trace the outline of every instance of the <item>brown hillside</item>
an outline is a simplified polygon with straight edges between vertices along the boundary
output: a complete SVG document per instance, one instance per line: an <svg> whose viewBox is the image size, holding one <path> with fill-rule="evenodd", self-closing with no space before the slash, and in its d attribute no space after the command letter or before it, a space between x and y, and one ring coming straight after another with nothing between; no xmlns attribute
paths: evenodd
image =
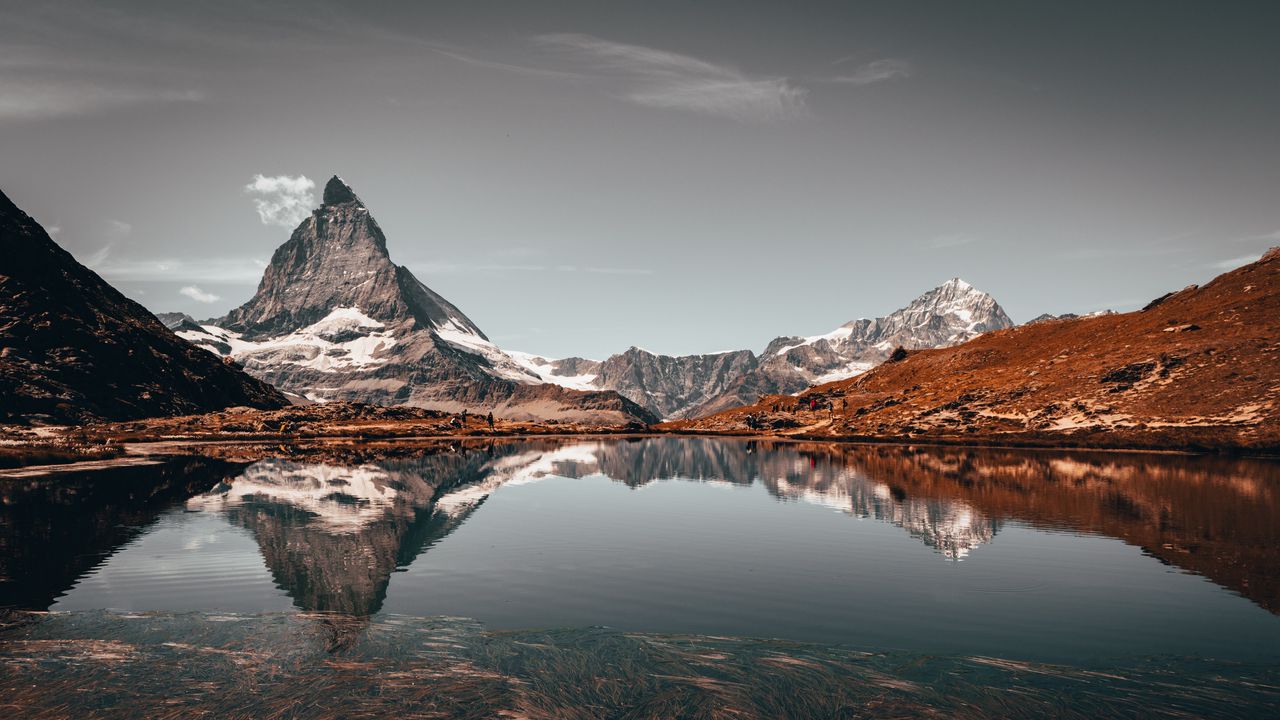
<svg viewBox="0 0 1280 720"><path fill-rule="evenodd" d="M664 424L668 430L777 434L858 439L896 439L1110 447L1278 449L1280 439L1280 248L1275 248L1257 262L1222 275L1203 287L1190 287L1152 302L1144 311L1037 323L989 333L957 347L913 352L899 362L887 362L860 377L815 387L795 396L767 396L758 403L696 420Z"/></svg>

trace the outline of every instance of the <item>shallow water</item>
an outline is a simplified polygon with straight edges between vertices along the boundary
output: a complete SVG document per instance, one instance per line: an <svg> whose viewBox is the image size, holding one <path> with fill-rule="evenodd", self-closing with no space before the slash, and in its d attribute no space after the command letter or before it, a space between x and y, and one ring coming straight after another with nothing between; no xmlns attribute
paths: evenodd
<svg viewBox="0 0 1280 720"><path fill-rule="evenodd" d="M638 440L522 441L400 449L400 457L339 464L282 458L244 465L192 459L156 469L0 486L1 604L56 614L18 617L17 627L0 636L0 659L38 686L89 682L108 688L184 652L209 656L248 644L287 679L341 657L416 677L461 678L416 662L443 632L464 656L449 657L498 683L566 683L489 705L558 716L586 701L568 683L633 680L688 661L653 650L691 642L714 657L719 678L691 665L672 672L680 692L653 686L654 697L765 716L845 712L794 692L756 695L729 692L717 683L784 683L863 712L890 684L904 714L969 707L975 716L1014 714L1006 689L1021 687L1017 713L1051 710L1055 695L1087 686L1094 710L1132 706L1175 717L1190 707L1248 717L1273 709L1280 670L1280 463L1171 455L851 446L671 437ZM120 643L97 659L67 656L68 643ZM290 634L306 636L313 654L286 663ZM473 649L498 647L523 658L517 668ZM202 650L171 648L203 634L212 636ZM597 697L616 712L640 699ZM145 693L120 699L125 708L155 700ZM835 691L856 676L866 692Z"/></svg>

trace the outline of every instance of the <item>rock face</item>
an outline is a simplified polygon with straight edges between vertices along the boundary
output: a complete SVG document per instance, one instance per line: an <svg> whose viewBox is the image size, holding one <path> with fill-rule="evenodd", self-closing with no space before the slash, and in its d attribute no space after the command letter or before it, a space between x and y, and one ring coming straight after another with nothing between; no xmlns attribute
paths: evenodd
<svg viewBox="0 0 1280 720"><path fill-rule="evenodd" d="M547 383L498 348L459 309L421 283L410 271L391 262L384 234L357 194L336 175L325 187L323 204L276 250L253 299L221 318L194 329L179 330L180 336L215 353L234 357L250 374L314 401L344 400L407 405L451 411L493 412L500 416L522 420L564 420L610 424L653 421L651 414L614 392L596 389L582 391Z"/></svg>
<svg viewBox="0 0 1280 720"><path fill-rule="evenodd" d="M599 386L614 389L650 408L663 417L677 417L721 394L731 383L757 367L757 359L752 352L745 350L713 354L682 356L675 357L655 354L633 347L624 353L610 357L600 365L597 380Z"/></svg>
<svg viewBox="0 0 1280 720"><path fill-rule="evenodd" d="M155 315L165 327L172 331L189 330L199 331L203 328L192 317L184 313L174 312L158 313Z"/></svg>
<svg viewBox="0 0 1280 720"><path fill-rule="evenodd" d="M716 397L745 373L757 367L757 357L749 350L686 356L657 355L636 346L602 361L574 357L552 360L523 353L509 353L545 382L580 388L605 388L616 391L644 407L658 417L669 418L683 417L688 410Z"/></svg>
<svg viewBox="0 0 1280 720"><path fill-rule="evenodd" d="M74 422L97 419L127 419L203 412L238 405L271 408L288 404L280 392L179 339L142 306L128 299L58 246L39 225L0 192L0 399L0 422Z"/></svg>
<svg viewBox="0 0 1280 720"><path fill-rule="evenodd" d="M829 333L808 337L779 337L772 341L760 356L758 367L732 384L718 396L687 412L689 418L709 415L729 408L752 404L765 394L792 394L812 386L856 376L884 362L898 346L909 350L944 347L964 342L986 332L1012 327L1013 323L992 296L957 278L949 281L917 298L905 307L885 317L852 321Z"/></svg>
<svg viewBox="0 0 1280 720"><path fill-rule="evenodd" d="M764 394L794 394L812 385L847 378L866 371L888 359L897 346L912 349L941 347L963 342L985 332L1014 326L993 297L955 278L884 318L854 320L827 334L810 337L791 336L775 338L758 357L749 350L712 354L683 356L657 355L635 347L600 362L576 357L557 360L515 352L507 353L544 382L579 388L605 388L615 390L665 419L698 417L756 402Z"/></svg>

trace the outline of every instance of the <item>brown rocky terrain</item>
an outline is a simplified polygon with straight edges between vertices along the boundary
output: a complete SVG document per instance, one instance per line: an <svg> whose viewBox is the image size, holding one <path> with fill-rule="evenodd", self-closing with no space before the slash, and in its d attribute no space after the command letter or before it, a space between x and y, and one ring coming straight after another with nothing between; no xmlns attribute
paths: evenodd
<svg viewBox="0 0 1280 720"><path fill-rule="evenodd" d="M405 406L383 406L355 403L332 403L264 410L239 406L211 413L36 428L0 424L0 478L34 476L60 465L64 471L132 464L160 457L184 453L248 461L279 455L349 460L358 457L385 457L422 450L423 444L412 441L419 438L427 444L443 439L452 445L469 440L519 436L612 435L645 431L647 426L637 423L610 425L561 421L517 421L496 417L492 429L485 415L452 413Z"/></svg>
<svg viewBox="0 0 1280 720"><path fill-rule="evenodd" d="M143 307L123 295L57 245L37 222L0 193L0 423L71 422L100 419L122 419L193 413L240 405L270 408L288 404L284 396L270 386L177 337Z"/></svg>
<svg viewBox="0 0 1280 720"><path fill-rule="evenodd" d="M1271 250L1257 262L1221 275L1202 287L1192 286L1155 300L1139 312L1040 322L992 332L955 347L901 353L860 377L812 387L798 395L770 395L753 404L696 420L665 423L658 428L670 432L744 433L838 439L929 441L945 443L1280 451L1280 248Z"/></svg>

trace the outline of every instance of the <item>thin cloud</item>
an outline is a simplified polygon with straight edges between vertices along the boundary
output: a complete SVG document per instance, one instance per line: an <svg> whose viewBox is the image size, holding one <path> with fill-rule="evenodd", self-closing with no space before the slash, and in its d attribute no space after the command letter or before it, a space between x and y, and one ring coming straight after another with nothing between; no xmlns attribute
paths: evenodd
<svg viewBox="0 0 1280 720"><path fill-rule="evenodd" d="M609 267L568 265L560 265L553 268L559 272L577 272L612 275L651 275L653 270L641 268Z"/></svg>
<svg viewBox="0 0 1280 720"><path fill-rule="evenodd" d="M584 74L509 63L479 58L450 47L430 43L425 46L427 50L456 61L479 67L506 71L524 75L548 77L567 79L585 78Z"/></svg>
<svg viewBox="0 0 1280 720"><path fill-rule="evenodd" d="M54 80L31 82L9 79L0 73L0 81L8 80L0 97L0 120L42 120L60 117L88 115L131 106L191 103L201 103L207 100L206 93L191 89L155 89L117 85L87 85L78 81Z"/></svg>
<svg viewBox="0 0 1280 720"><path fill-rule="evenodd" d="M932 249L942 249L959 247L971 244L976 240L971 236L960 234L949 234L935 237L928 242L928 247Z"/></svg>
<svg viewBox="0 0 1280 720"><path fill-rule="evenodd" d="M572 272L614 275L652 275L652 270L641 268L566 265L549 266L534 264L502 264L484 263L480 264L437 262L413 263L414 270L425 275L447 275L488 274L514 272Z"/></svg>
<svg viewBox="0 0 1280 720"><path fill-rule="evenodd" d="M1265 241L1269 242L1280 241L1280 230L1241 237L1235 239L1236 242L1252 242Z"/></svg>
<svg viewBox="0 0 1280 720"><path fill-rule="evenodd" d="M873 61L862 65L856 68L852 72L827 78L829 82L859 86L911 77L914 72L912 65L904 60L887 58Z"/></svg>
<svg viewBox="0 0 1280 720"><path fill-rule="evenodd" d="M197 286L192 285L182 287L179 291L180 294L198 302L209 304L219 301L220 297L214 294L203 291Z"/></svg>
<svg viewBox="0 0 1280 720"><path fill-rule="evenodd" d="M652 275L652 270L640 268L597 267L582 267L579 271L590 273L612 275Z"/></svg>
<svg viewBox="0 0 1280 720"><path fill-rule="evenodd" d="M124 239L132 234L133 228L132 224L123 221L112 219L106 220L107 235L114 240Z"/></svg>
<svg viewBox="0 0 1280 720"><path fill-rule="evenodd" d="M261 279L266 264L264 260L253 258L209 258L185 260L172 258L141 260L116 259L105 256L103 262L93 268L97 273L112 282L199 282L241 284L255 283Z"/></svg>
<svg viewBox="0 0 1280 720"><path fill-rule="evenodd" d="M419 272L425 275L450 275L484 273L525 272L533 272L546 271L546 267L542 265L508 264L476 264L441 262L425 262L423 263L414 263L414 267Z"/></svg>
<svg viewBox="0 0 1280 720"><path fill-rule="evenodd" d="M108 258L112 248L112 244L108 243L84 260L84 265L92 268L96 268L104 263Z"/></svg>
<svg viewBox="0 0 1280 720"><path fill-rule="evenodd" d="M1221 270L1230 270L1255 262L1260 258L1260 254L1250 254L1215 262L1209 265L1210 268Z"/></svg>
<svg viewBox="0 0 1280 720"><path fill-rule="evenodd" d="M731 66L713 63L690 56L642 46L618 43L587 35L560 33L536 36L533 41L542 48L565 53L587 65L599 74L616 78L625 84L620 97L634 103L652 107L680 109L747 122L769 122L805 114L807 89L792 84L786 77L749 75Z"/></svg>
<svg viewBox="0 0 1280 720"><path fill-rule="evenodd" d="M256 195L253 200L262 224L280 226L293 228L310 215L312 209L316 204L316 198L312 191L316 188L315 182L303 175L293 176L286 175L268 176L257 174L249 184L244 187L245 192Z"/></svg>

